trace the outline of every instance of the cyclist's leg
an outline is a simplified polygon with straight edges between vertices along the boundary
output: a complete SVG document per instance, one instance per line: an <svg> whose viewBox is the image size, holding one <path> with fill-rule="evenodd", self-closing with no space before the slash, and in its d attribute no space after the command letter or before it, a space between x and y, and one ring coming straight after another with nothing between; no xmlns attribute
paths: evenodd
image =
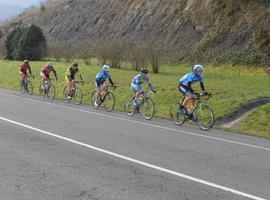
<svg viewBox="0 0 270 200"><path fill-rule="evenodd" d="M132 90L135 94L133 98L133 103L136 109L138 109L139 105L139 100L138 100L141 94L140 90L138 88L135 84L132 84L131 87Z"/></svg>
<svg viewBox="0 0 270 200"><path fill-rule="evenodd" d="M65 76L66 84L67 93L67 97L71 97L71 93L72 81L69 77Z"/></svg>
<svg viewBox="0 0 270 200"><path fill-rule="evenodd" d="M43 89L44 89L45 83L45 82L47 79L46 75L42 72L40 74L42 82Z"/></svg>

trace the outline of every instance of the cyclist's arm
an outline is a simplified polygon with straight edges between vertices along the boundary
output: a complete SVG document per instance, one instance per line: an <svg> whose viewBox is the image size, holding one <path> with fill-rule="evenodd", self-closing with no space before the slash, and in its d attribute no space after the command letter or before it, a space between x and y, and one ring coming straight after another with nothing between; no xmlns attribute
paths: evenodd
<svg viewBox="0 0 270 200"><path fill-rule="evenodd" d="M58 79L57 74L55 69L52 70L56 79L57 81Z"/></svg>
<svg viewBox="0 0 270 200"><path fill-rule="evenodd" d="M111 78L109 78L109 81L111 85L115 85L114 84Z"/></svg>
<svg viewBox="0 0 270 200"><path fill-rule="evenodd" d="M204 83L202 82L200 82L200 86L202 91L205 92L205 90Z"/></svg>
<svg viewBox="0 0 270 200"><path fill-rule="evenodd" d="M32 76L32 74L31 67L29 65L28 69L31 76Z"/></svg>
<svg viewBox="0 0 270 200"><path fill-rule="evenodd" d="M193 93L194 92L191 86L192 84L192 82L190 80L187 84L187 88Z"/></svg>

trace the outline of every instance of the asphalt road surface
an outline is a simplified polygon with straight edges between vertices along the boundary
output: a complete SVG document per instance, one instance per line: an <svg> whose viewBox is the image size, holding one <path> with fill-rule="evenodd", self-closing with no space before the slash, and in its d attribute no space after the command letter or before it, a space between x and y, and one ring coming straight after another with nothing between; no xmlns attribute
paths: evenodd
<svg viewBox="0 0 270 200"><path fill-rule="evenodd" d="M142 116L129 117L124 113L114 112L110 113L85 106L78 106L59 101L50 102L40 97L34 96L23 96L14 91L0 89L0 200L123 200L229 200L252 199L257 200L270 199L270 140L230 133L225 133L219 130L212 130L208 132L201 131L195 126L187 126L179 127L166 120L154 119L150 121L144 120Z"/></svg>

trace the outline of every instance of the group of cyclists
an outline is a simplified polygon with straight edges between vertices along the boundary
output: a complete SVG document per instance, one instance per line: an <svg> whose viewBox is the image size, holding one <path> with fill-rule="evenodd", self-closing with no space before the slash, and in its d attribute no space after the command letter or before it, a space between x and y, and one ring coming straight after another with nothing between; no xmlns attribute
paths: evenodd
<svg viewBox="0 0 270 200"><path fill-rule="evenodd" d="M179 110L180 114L185 115L190 113L187 108L187 104L191 103L193 109L195 106L195 100L193 99L194 93L192 86L193 83L199 82L204 95L207 95L204 85L204 81L203 72L204 69L202 65L195 65L192 72L185 75L179 80L178 89L185 97ZM139 97L146 92L142 87L142 83L146 82L153 93L157 92L151 83L148 75L148 71L146 67L142 67L140 70L140 73L133 78L130 88L134 93L133 99L133 103L135 107L137 112L139 112ZM95 78L96 94L96 100L93 105L98 106L99 103L98 100L100 97L102 92L108 88L109 84L114 85L110 71L110 66L104 64L102 71L98 72ZM68 98L72 98L71 89L73 83L77 81L75 77L79 70L79 66L78 63L73 63L67 70L65 74L65 78L67 87ZM56 80L58 80L57 72L50 61L41 69L40 75L43 84L50 79L50 73L53 72ZM20 76L24 79L28 76L27 73L27 69L29 72L31 77L35 78L32 73L30 64L28 60L24 60L23 65L22 63L19 72ZM190 114L188 118L192 119L192 114ZM80 73L81 81L83 79Z"/></svg>

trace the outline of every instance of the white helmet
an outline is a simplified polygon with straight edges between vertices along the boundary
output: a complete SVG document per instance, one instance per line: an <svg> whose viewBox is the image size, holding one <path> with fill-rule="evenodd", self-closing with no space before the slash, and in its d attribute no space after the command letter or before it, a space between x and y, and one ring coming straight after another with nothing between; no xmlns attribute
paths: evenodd
<svg viewBox="0 0 270 200"><path fill-rule="evenodd" d="M52 62L48 62L47 64L49 67L53 67L53 66Z"/></svg>
<svg viewBox="0 0 270 200"><path fill-rule="evenodd" d="M103 66L103 71L109 71L110 70L110 66L106 65Z"/></svg>
<svg viewBox="0 0 270 200"><path fill-rule="evenodd" d="M194 65L194 72L202 72L204 68L203 67L202 65Z"/></svg>

